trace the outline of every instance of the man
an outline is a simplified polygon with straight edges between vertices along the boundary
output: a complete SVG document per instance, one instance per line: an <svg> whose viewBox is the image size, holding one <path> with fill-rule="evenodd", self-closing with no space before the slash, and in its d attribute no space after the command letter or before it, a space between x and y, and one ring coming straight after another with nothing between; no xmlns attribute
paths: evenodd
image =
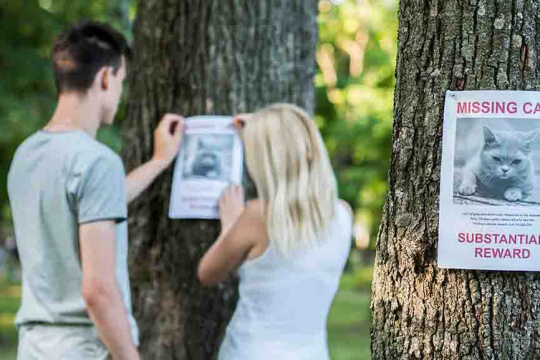
<svg viewBox="0 0 540 360"><path fill-rule="evenodd" d="M98 128L112 123L120 101L130 50L123 36L103 23L83 22L76 25L60 37L52 52L53 67L59 97L56 111L46 127L29 138L18 148L13 160L8 179L8 188L23 274L22 303L16 319L19 330L19 360L96 359L139 360L137 327L132 315L127 264L127 246L126 203L138 196L173 160L179 150L183 128L181 116L166 114L154 132L155 150L151 160L125 177L122 161L114 152L94 139Z"/></svg>

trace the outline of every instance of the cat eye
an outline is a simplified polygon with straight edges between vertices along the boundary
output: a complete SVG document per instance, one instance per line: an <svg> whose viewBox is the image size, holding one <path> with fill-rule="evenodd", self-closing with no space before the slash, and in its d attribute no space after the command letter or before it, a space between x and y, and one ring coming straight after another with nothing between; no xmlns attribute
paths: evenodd
<svg viewBox="0 0 540 360"><path fill-rule="evenodd" d="M521 161L520 159L516 159L512 161L512 164L516 164L516 165L522 162Z"/></svg>
<svg viewBox="0 0 540 360"><path fill-rule="evenodd" d="M499 162L502 160L498 157L494 156L492 157L493 159L494 160L498 162Z"/></svg>

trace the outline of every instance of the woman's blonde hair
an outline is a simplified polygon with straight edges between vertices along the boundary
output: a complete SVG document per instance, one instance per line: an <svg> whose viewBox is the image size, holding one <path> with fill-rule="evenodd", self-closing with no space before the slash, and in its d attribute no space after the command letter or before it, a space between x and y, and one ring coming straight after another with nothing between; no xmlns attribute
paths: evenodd
<svg viewBox="0 0 540 360"><path fill-rule="evenodd" d="M337 194L335 177L321 136L314 122L305 111L296 106L288 104L274 104L255 113L245 123L242 133L244 139L247 168L255 183L259 197L265 205L266 226L270 240L284 256L288 256L298 249L309 247L319 240L327 230L334 215Z"/></svg>

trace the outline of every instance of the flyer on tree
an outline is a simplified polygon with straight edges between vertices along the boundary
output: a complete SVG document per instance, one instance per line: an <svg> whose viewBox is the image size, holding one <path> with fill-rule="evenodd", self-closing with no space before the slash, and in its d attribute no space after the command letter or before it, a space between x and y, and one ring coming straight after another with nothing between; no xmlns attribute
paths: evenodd
<svg viewBox="0 0 540 360"><path fill-rule="evenodd" d="M439 223L438 266L444 268L540 271L540 92L524 91L467 91L455 92L447 91L445 101L443 131Z"/></svg>
<svg viewBox="0 0 540 360"><path fill-rule="evenodd" d="M215 219L219 218L219 199L224 189L231 184L240 184L243 170L243 150L241 141L233 122L233 118L229 116L197 116L184 119L185 129L180 151L176 160L173 177L169 213L170 218L188 219Z"/></svg>

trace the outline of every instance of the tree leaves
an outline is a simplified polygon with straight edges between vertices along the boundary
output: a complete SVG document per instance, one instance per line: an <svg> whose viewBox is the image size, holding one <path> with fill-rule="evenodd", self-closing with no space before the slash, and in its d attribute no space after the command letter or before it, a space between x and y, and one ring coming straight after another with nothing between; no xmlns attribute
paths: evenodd
<svg viewBox="0 0 540 360"><path fill-rule="evenodd" d="M316 77L317 93L316 119L327 145L338 179L341 197L348 201L356 210L357 219L370 229L371 234L376 234L379 224L385 197L391 145L392 111L397 34L396 1L374 2L347 0L339 6L332 5L329 1L321 1L319 9L320 39L317 58L320 71Z"/></svg>

